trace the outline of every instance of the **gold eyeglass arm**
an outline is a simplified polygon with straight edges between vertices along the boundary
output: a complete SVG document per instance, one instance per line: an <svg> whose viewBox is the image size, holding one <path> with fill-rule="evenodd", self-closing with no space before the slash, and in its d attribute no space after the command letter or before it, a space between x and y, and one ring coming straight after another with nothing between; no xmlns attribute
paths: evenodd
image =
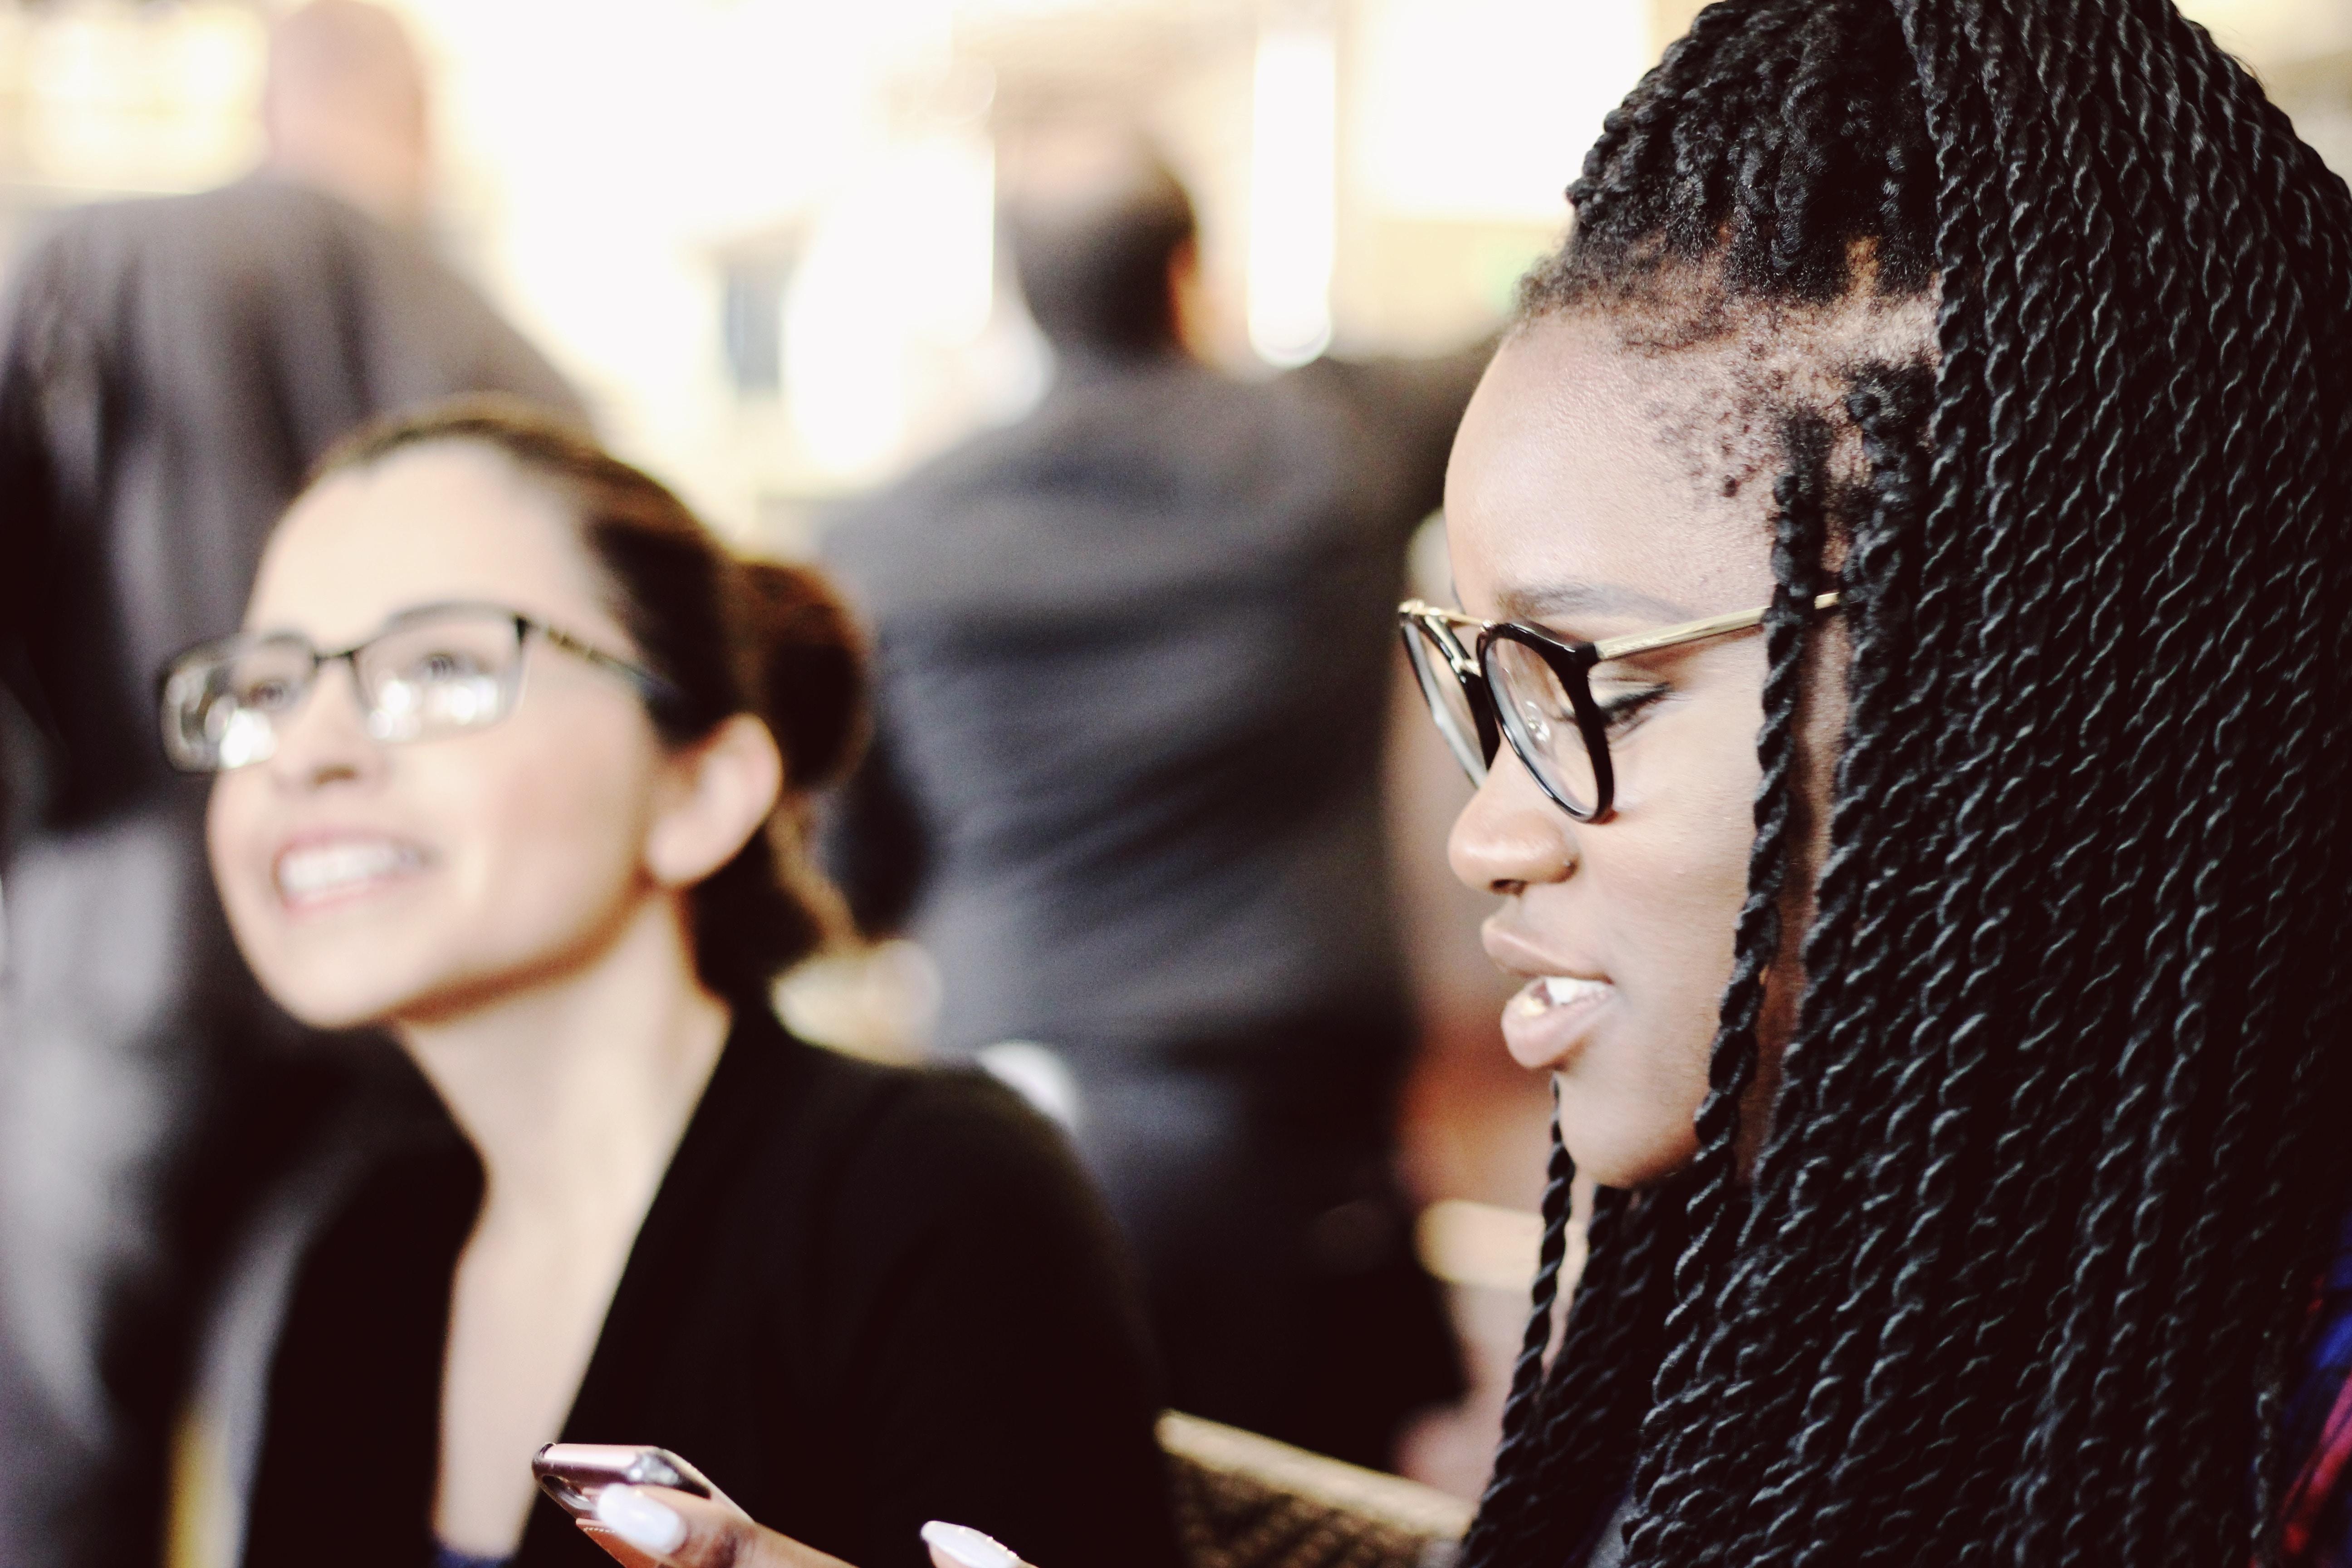
<svg viewBox="0 0 2352 1568"><path fill-rule="evenodd" d="M1608 661L1759 626L1769 613L1769 605L1754 609L1593 642L1597 660ZM1407 599L1399 607L1402 615L1435 619L1450 625L1484 629L1495 624L1457 610L1431 605L1418 599ZM1817 613L1836 607L1841 595L1833 592L1818 595L1812 605Z"/></svg>
<svg viewBox="0 0 2352 1568"><path fill-rule="evenodd" d="M1756 609L1597 641L1593 645L1596 659L1602 661L1617 659L1759 626L1769 613L1769 605ZM1812 605L1817 612L1836 607L1840 595L1834 592L1818 595Z"/></svg>
<svg viewBox="0 0 2352 1568"><path fill-rule="evenodd" d="M1418 618L1433 618L1450 625L1483 628L1494 624L1461 611L1433 605L1417 598L1404 600L1399 606L1399 614Z"/></svg>

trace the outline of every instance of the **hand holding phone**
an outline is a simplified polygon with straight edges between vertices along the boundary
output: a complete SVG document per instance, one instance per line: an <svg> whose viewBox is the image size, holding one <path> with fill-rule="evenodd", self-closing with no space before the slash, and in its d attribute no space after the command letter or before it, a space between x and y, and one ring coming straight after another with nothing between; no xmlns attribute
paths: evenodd
<svg viewBox="0 0 2352 1568"><path fill-rule="evenodd" d="M657 1561L623 1538L598 1511L599 1498L610 1486L658 1487L709 1500L740 1516L740 1510L688 1461L664 1448L648 1446L557 1443L544 1446L533 1458L532 1469L543 1490L575 1521L575 1524L615 1559L629 1565L650 1565Z"/></svg>
<svg viewBox="0 0 2352 1568"><path fill-rule="evenodd" d="M595 1521L597 1495L613 1484L666 1487L701 1498L719 1498L717 1489L691 1464L674 1453L652 1446L554 1443L544 1446L532 1459L532 1470L542 1489L561 1507L578 1520Z"/></svg>
<svg viewBox="0 0 2352 1568"><path fill-rule="evenodd" d="M660 1447L623 1445L550 1444L536 1455L532 1468L543 1489L605 1551L622 1563L653 1568L673 1560L727 1562L740 1568L851 1568L847 1563L757 1525L688 1461ZM936 1568L1029 1568L1016 1554L986 1535L964 1526L932 1521L920 1531ZM675 1506L624 1491L611 1500L626 1509L598 1508L603 1493L615 1486L665 1488L716 1505L719 1515L698 1507L685 1510L700 1516L691 1526Z"/></svg>

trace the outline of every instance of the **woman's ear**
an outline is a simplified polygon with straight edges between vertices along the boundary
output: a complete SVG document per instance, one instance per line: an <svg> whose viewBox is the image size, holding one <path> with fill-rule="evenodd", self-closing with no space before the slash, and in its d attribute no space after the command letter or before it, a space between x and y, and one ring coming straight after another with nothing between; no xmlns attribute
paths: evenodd
<svg viewBox="0 0 2352 1568"><path fill-rule="evenodd" d="M649 827L644 852L645 868L658 885L675 889L694 885L721 868L760 830L776 808L783 787L784 762L772 734L763 723L746 713L726 719L708 738L674 754L668 764L671 775L665 797Z"/></svg>

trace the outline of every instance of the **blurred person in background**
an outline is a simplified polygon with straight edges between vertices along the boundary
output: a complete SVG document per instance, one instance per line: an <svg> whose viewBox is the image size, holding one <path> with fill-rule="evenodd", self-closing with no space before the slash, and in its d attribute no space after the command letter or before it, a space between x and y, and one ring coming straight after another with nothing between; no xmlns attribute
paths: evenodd
<svg viewBox="0 0 2352 1568"><path fill-rule="evenodd" d="M466 399L366 430L331 455L269 542L243 632L182 655L164 685L163 725L180 765L211 773L210 861L239 947L274 999L316 1028L388 1027L447 1111L387 1142L372 1118L326 1131L239 1244L207 1342L190 1478L226 1481L210 1555L259 1568L588 1563L603 1558L535 1485L530 1460L547 1441L642 1440L682 1452L737 1502L825 1550L881 1568L921 1563L920 1526L941 1515L1036 1542L1058 1563L1176 1568L1143 1325L1113 1226L1056 1130L986 1075L860 1063L788 1036L771 1010L775 976L842 927L836 895L808 869L805 802L854 758L864 729L863 671L847 612L813 570L737 562L669 490L561 424Z"/></svg>
<svg viewBox="0 0 2352 1568"><path fill-rule="evenodd" d="M169 773L155 737L153 671L170 651L236 625L266 531L322 450L361 420L422 398L497 389L570 410L578 404L557 373L420 242L430 165L425 87L415 48L388 11L353 0L320 0L287 16L273 33L265 104L268 162L253 176L208 194L100 205L65 215L16 266L0 352L0 861L8 934L0 988L0 1559L14 1567L154 1561L164 1440L193 1301L224 1227L331 1083L366 1055L290 1062L274 1048L299 1032L260 996L232 952L199 858L199 793Z"/></svg>
<svg viewBox="0 0 2352 1568"><path fill-rule="evenodd" d="M835 864L869 930L911 919L942 970L940 1048L980 1058L1061 1108L1137 1249L1177 1406L1363 1463L1386 1464L1402 1418L1459 1394L1457 1356L1438 1294L1412 1255L1410 1214L1391 1172L1397 1090L1415 1038L1389 881L1379 778L1396 649L1390 616L1410 534L1438 503L1448 444L1484 355L1425 363L1318 363L1255 384L1229 379L1187 350L1186 319L1197 310L1193 207L1182 186L1140 139L1120 127L1056 124L1005 146L1002 222L1023 293L1058 363L1044 405L1014 427L982 436L836 520L824 548L872 620L879 690L876 751L840 812Z"/></svg>

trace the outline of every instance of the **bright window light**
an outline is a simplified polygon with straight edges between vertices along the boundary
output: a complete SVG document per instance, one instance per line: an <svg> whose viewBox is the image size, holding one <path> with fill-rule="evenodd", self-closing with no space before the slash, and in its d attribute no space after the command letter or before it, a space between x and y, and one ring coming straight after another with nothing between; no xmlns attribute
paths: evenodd
<svg viewBox="0 0 2352 1568"><path fill-rule="evenodd" d="M1568 216L1563 193L1603 121L1654 58L1649 31L1653 6L1643 0L1363 0L1361 47L1351 55L1350 178L1375 212L1408 219L1558 226Z"/></svg>
<svg viewBox="0 0 2352 1568"><path fill-rule="evenodd" d="M1250 340L1258 355L1280 366L1310 361L1328 345L1331 334L1330 289L1335 245L1336 157L1336 52L1329 30L1280 26L1262 35L1255 58L1252 146L1247 306Z"/></svg>

